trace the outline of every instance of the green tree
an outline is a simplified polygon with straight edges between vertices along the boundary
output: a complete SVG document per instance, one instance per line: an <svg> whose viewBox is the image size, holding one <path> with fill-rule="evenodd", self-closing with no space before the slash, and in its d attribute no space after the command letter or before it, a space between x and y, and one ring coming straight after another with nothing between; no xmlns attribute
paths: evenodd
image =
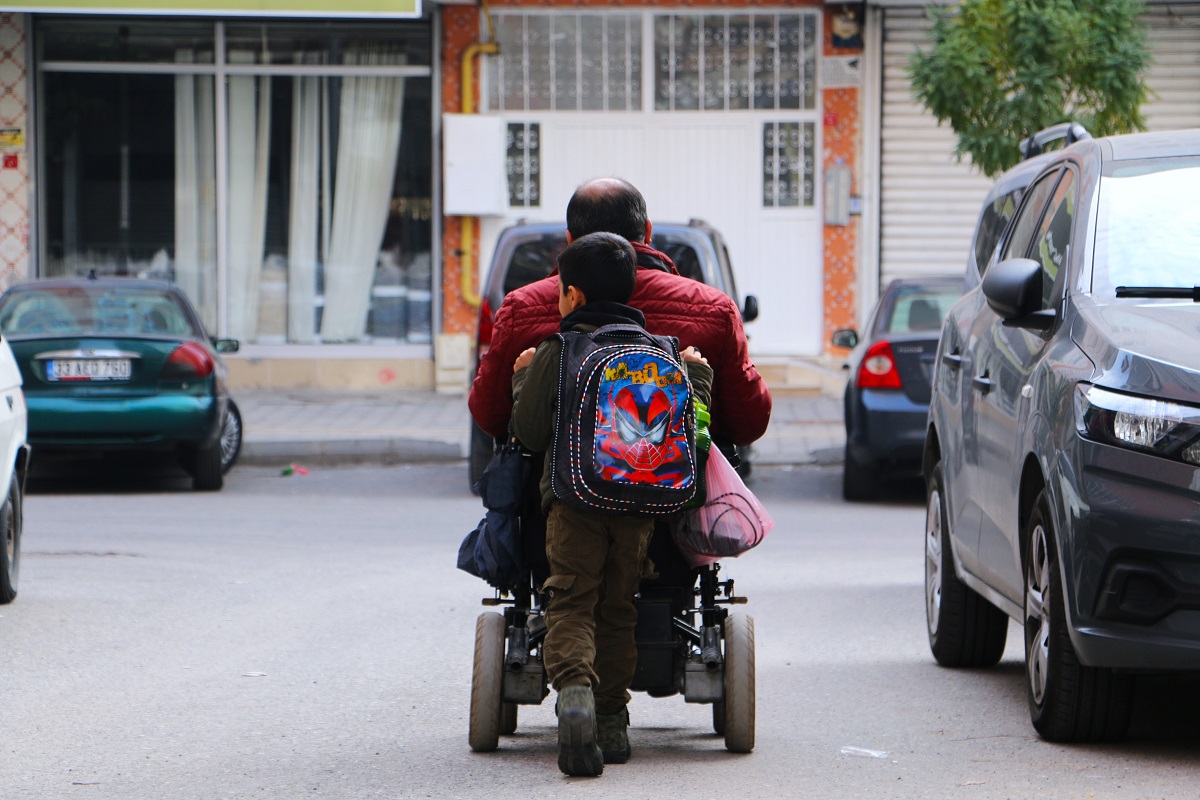
<svg viewBox="0 0 1200 800"><path fill-rule="evenodd" d="M1142 0L965 0L954 8L931 8L928 12L934 23L932 48L914 54L908 67L915 97L942 123L948 122L958 137L956 157L970 156L975 167L993 177L1020 161L1019 140L1059 122L1080 122L1094 137L1146 129L1140 107L1149 94L1143 78L1151 60L1141 19Z"/></svg>

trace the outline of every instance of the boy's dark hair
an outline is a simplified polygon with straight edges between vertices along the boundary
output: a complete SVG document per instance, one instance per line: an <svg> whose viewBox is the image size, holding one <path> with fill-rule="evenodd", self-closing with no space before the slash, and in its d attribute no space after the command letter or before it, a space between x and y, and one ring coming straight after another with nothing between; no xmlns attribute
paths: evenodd
<svg viewBox="0 0 1200 800"><path fill-rule="evenodd" d="M638 189L627 181L615 177L586 183L577 189L568 203L566 217L568 230L574 240L595 232L607 232L617 234L632 242L644 242L648 215L645 199Z"/></svg>
<svg viewBox="0 0 1200 800"><path fill-rule="evenodd" d="M575 239L558 258L559 274L563 289L573 285L582 291L588 302L607 301L626 303L633 293L636 279L636 252L626 239L613 233L597 232Z"/></svg>

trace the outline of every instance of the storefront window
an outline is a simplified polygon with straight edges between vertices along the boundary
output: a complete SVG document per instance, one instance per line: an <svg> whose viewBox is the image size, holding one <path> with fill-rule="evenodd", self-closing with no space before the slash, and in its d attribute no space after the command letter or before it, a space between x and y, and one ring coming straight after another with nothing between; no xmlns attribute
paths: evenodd
<svg viewBox="0 0 1200 800"><path fill-rule="evenodd" d="M195 53L197 62L210 64L214 62L215 45L214 28L212 22L174 19L119 19L88 17L42 19L39 25L40 58L44 61L77 62L168 63L175 61L177 52L187 50Z"/></svg>
<svg viewBox="0 0 1200 800"><path fill-rule="evenodd" d="M429 342L431 338L432 257L431 82L428 65L428 28L422 48L409 52L404 34L388 37L389 26L373 26L372 38L387 45L351 41L337 25L287 25L278 36L271 26L242 26L226 42L227 64L199 70L205 53L180 46L171 61L189 66L174 74L104 71L104 63L89 71L50 61L42 62L45 190L42 276L107 273L149 276L175 281L191 296L211 330L247 343ZM297 69L255 74L254 67L284 54ZM49 52L55 49L56 26L41 31ZM218 253L218 220L225 219L225 254ZM224 81L225 104L218 114L216 80ZM319 67L333 64L339 72L322 76ZM218 174L225 175L223 195L218 196Z"/></svg>

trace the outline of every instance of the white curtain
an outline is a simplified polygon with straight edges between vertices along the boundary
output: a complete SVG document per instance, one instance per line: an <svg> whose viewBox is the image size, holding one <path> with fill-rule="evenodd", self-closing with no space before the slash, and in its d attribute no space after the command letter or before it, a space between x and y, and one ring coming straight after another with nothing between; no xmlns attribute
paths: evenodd
<svg viewBox="0 0 1200 800"><path fill-rule="evenodd" d="M403 77L345 77L341 84L337 161L332 224L325 267L324 308L320 333L323 341L360 341L365 333L374 274L387 222L400 141L404 81ZM346 55L345 64L376 65L402 63L396 54L373 52Z"/></svg>
<svg viewBox="0 0 1200 800"><path fill-rule="evenodd" d="M244 341L252 341L256 338L266 221L271 78L267 77L230 76L228 80L229 144L228 162L229 190L228 214L229 230L228 294L227 299L229 335ZM230 63L253 63L253 53L235 51L229 54Z"/></svg>
<svg viewBox="0 0 1200 800"><path fill-rule="evenodd" d="M294 79L293 126L291 165L291 200L289 214L287 325L288 341L300 343L313 343L316 339L316 279L319 256L318 252L319 214L323 206L321 202L322 124L326 79L311 77L298 77Z"/></svg>
<svg viewBox="0 0 1200 800"><path fill-rule="evenodd" d="M174 281L195 305L210 332L216 332L217 314L216 269L216 209L214 95L213 78L207 76L178 75L175 79L175 229ZM192 50L180 50L175 57L179 63L192 63L195 59Z"/></svg>

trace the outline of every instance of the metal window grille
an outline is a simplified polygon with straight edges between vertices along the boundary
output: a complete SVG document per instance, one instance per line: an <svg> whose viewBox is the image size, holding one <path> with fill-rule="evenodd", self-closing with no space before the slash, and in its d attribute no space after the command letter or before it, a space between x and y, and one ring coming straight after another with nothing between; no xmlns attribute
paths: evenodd
<svg viewBox="0 0 1200 800"><path fill-rule="evenodd" d="M540 123L515 122L507 124L507 152L506 165L508 189L508 200L510 207L540 207Z"/></svg>
<svg viewBox="0 0 1200 800"><path fill-rule="evenodd" d="M813 207L815 200L815 122L765 122L763 128L763 207Z"/></svg>
<svg viewBox="0 0 1200 800"><path fill-rule="evenodd" d="M516 13L495 15L496 38L500 45L500 56L489 60L489 107L496 111L633 111L641 109L641 63L642 39L641 16L628 14L534 13Z"/></svg>
<svg viewBox="0 0 1200 800"><path fill-rule="evenodd" d="M654 101L656 111L815 110L818 13L811 11L759 14L663 14L654 16Z"/></svg>

